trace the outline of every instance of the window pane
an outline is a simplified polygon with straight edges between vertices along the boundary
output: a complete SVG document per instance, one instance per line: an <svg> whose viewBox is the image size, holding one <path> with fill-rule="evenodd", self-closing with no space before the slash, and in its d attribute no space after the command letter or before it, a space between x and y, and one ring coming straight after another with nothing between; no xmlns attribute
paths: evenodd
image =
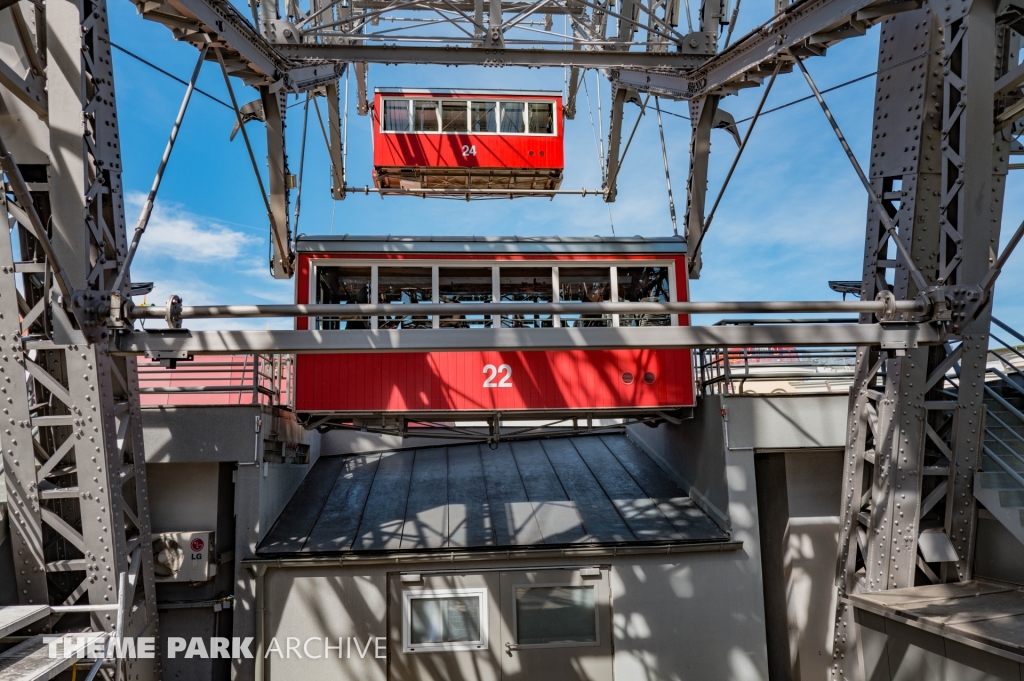
<svg viewBox="0 0 1024 681"><path fill-rule="evenodd" d="M443 642L443 623L441 613L442 599L423 599L410 599L411 611L411 622L410 633L411 643L421 644L426 643L438 643Z"/></svg>
<svg viewBox="0 0 1024 681"><path fill-rule="evenodd" d="M437 643L469 642L480 641L480 598L476 596L455 596L449 597L410 599L411 612L410 643L414 644Z"/></svg>
<svg viewBox="0 0 1024 681"><path fill-rule="evenodd" d="M493 296L492 267L464 268L443 268L439 269L439 302L444 303L483 303L492 302ZM491 315L454 315L440 317L440 328L483 328L492 327Z"/></svg>
<svg viewBox="0 0 1024 681"><path fill-rule="evenodd" d="M404 100L384 100L384 130L405 132L409 130L409 112L408 101Z"/></svg>
<svg viewBox="0 0 1024 681"><path fill-rule="evenodd" d="M438 102L435 100L414 100L413 106L414 120L414 131L427 131L434 132L439 130L438 121Z"/></svg>
<svg viewBox="0 0 1024 681"><path fill-rule="evenodd" d="M379 303L411 304L430 303L432 296L432 280L430 268L414 267L380 267L378 271L378 293ZM431 328L431 322L428 316L415 316L411 315L394 315L381 317L378 324L379 328L386 329L413 328Z"/></svg>
<svg viewBox="0 0 1024 681"><path fill-rule="evenodd" d="M319 267L315 270L317 274L316 302L322 304L366 304L370 302L370 285L371 269L367 267ZM369 329L369 317L332 316L316 318L316 329Z"/></svg>
<svg viewBox="0 0 1024 681"><path fill-rule="evenodd" d="M529 587L516 589L516 626L517 643L521 645L575 642L597 642L595 588L590 586L582 587Z"/></svg>
<svg viewBox="0 0 1024 681"><path fill-rule="evenodd" d="M463 642L480 640L480 599L476 597L453 597L445 599L442 608L444 619L445 642Z"/></svg>
<svg viewBox="0 0 1024 681"><path fill-rule="evenodd" d="M520 314L502 316L502 326L516 328L536 328L552 326L552 316L548 314L539 315L529 313L530 304L551 302L553 295L552 269L548 267L500 267L500 286L501 302L510 302L523 303L524 311Z"/></svg>
<svg viewBox="0 0 1024 681"><path fill-rule="evenodd" d="M534 102L529 104L529 132L535 134L551 134L554 132L553 127L553 104L549 102L547 103L538 103Z"/></svg>
<svg viewBox="0 0 1024 681"><path fill-rule="evenodd" d="M617 271L619 302L669 302L669 267L619 267ZM620 326L639 326L670 325L670 315L638 314L636 315L620 315Z"/></svg>
<svg viewBox="0 0 1024 681"><path fill-rule="evenodd" d="M602 302L609 301L611 291L610 268L606 267L595 268L559 267L559 302ZM612 326L612 316L608 314L563 315L561 316L562 326Z"/></svg>
<svg viewBox="0 0 1024 681"><path fill-rule="evenodd" d="M501 107L501 122L500 131L503 133L521 133L525 132L525 104L522 102L502 102Z"/></svg>
<svg viewBox="0 0 1024 681"><path fill-rule="evenodd" d="M497 132L496 113L496 102L487 102L473 101L470 105L471 116L470 120L472 132Z"/></svg>
<svg viewBox="0 0 1024 681"><path fill-rule="evenodd" d="M449 132L466 132L468 119L467 110L467 103L464 99L457 101L442 101L441 105L442 111L442 131Z"/></svg>

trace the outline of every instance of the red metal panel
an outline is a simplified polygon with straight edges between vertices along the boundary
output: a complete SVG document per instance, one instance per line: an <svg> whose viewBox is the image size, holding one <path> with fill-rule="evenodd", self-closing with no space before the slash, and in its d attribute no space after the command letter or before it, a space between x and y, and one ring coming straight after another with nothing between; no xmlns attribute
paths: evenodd
<svg viewBox="0 0 1024 681"><path fill-rule="evenodd" d="M296 406L299 411L468 411L666 407L692 405L694 401L690 354L688 350L617 350L573 351L402 353L388 356L346 355L311 355L298 357L299 381ZM627 385L621 377L625 371L633 374L633 382ZM656 377L651 385L643 377L649 372Z"/></svg>

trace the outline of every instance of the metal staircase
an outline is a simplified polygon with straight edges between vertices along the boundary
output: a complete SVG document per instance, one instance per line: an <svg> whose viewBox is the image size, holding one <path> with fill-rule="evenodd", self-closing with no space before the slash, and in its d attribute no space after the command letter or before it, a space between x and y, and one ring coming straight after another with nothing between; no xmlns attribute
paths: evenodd
<svg viewBox="0 0 1024 681"><path fill-rule="evenodd" d="M990 363L988 375L991 380L986 381L984 402L986 407L985 434L981 471L975 474L974 496L1019 540L1024 544L1024 371L1020 368L1024 361L1021 351L992 333L992 338L1006 347L1006 351L990 352L989 356L997 361L996 367ZM999 326L1020 341L1024 342L1023 336L994 318L993 325Z"/></svg>

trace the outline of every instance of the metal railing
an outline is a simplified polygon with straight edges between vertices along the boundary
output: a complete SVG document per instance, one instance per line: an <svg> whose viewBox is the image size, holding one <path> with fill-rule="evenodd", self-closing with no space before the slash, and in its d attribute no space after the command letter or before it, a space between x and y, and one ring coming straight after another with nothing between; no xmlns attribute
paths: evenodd
<svg viewBox="0 0 1024 681"><path fill-rule="evenodd" d="M140 361L139 370L140 393L143 406L164 405L203 405L260 404L293 409L295 392L295 363L293 355L249 354L222 356L196 356L191 362L180 362L174 369Z"/></svg>
<svg viewBox="0 0 1024 681"><path fill-rule="evenodd" d="M773 347L769 348L713 348L694 350L693 354L698 394L705 396L715 394L846 393L853 382L856 360L856 348ZM739 319L722 320L715 326L734 326L791 323L857 323L855 318L796 320Z"/></svg>
<svg viewBox="0 0 1024 681"><path fill-rule="evenodd" d="M992 338L1005 346L1001 351L989 350L990 355L997 360L996 364L988 366L987 373L1003 386L1003 394L986 384L984 390L989 407L986 412L983 466L986 470L1005 473L1017 484L1024 488L1024 412L1007 399L1015 394L1019 398L1024 397L1024 371L1020 366L1024 361L1024 356L1019 349L991 333ZM1024 336L994 317L992 323L1006 331L1018 340L1024 342ZM996 367L1003 366L1005 371Z"/></svg>

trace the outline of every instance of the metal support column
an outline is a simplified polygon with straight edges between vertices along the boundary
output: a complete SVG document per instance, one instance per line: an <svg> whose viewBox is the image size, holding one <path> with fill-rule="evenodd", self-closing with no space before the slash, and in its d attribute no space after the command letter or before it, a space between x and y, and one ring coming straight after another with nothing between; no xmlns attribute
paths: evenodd
<svg viewBox="0 0 1024 681"><path fill-rule="evenodd" d="M6 406L0 437L8 490L18 512L14 522L16 574L21 602L60 605L117 603L119 576L127 575L129 606L125 636L156 636L157 615L136 360L109 354L112 336L103 323L91 326L99 309L114 302L110 289L128 251L120 180L121 162L106 7L104 0L81 0L47 5L45 19L49 103L48 134L31 138L49 162L47 182L31 186L34 208L52 235L34 235L25 208L5 199L4 207L16 220L17 249L0 239L0 346L0 394ZM71 296L58 297L53 277L54 263L38 238L51 238L53 255L75 293ZM157 678L158 660L128 660L129 679ZM113 610L93 613L91 627L111 631L116 623ZM42 628L61 630L60 615L43 622ZM126 279L117 293L123 300L130 286ZM73 304L77 325L64 308Z"/></svg>
<svg viewBox="0 0 1024 681"><path fill-rule="evenodd" d="M285 124L283 95L277 92L271 92L268 87L260 87L260 94L266 120L268 159L269 200L272 213L271 236L271 269L275 279L286 279L291 277L293 266L291 259L290 246L291 239L288 210L289 200L288 194L290 177L288 171L285 143Z"/></svg>
<svg viewBox="0 0 1024 681"><path fill-rule="evenodd" d="M971 486L979 457L984 417L982 404L989 312L985 309L966 327L952 319L948 325L950 341L945 347L860 349L851 401L845 464L837 580L839 599L834 623L832 679L859 679L854 618L842 598L849 593L884 590L937 582L969 579L976 514ZM876 95L870 179L913 262L929 286L964 285L945 295L968 300L995 259L1007 155L995 153L1004 142L993 126L993 82L1006 71L1007 51L997 51L993 0L978 0L949 6L932 4L883 22L878 65L903 64L879 75ZM864 300L890 294L897 300L913 299L919 292L873 204L869 204L862 290ZM976 27L977 44L968 47L966 24ZM969 194L971 212L961 210ZM861 323L874 322L870 315L862 315Z"/></svg>
<svg viewBox="0 0 1024 681"><path fill-rule="evenodd" d="M939 277L944 283L966 288L980 284L997 257L1011 137L1008 128L994 130L994 105L995 81L1017 66L1020 36L997 24L995 0L977 0L946 6L944 20L946 24L945 79L943 90L942 169L940 220L942 232L939 257ZM957 401L952 414L949 471L943 527L957 554L955 562L942 563L942 581L969 580L976 528L976 508L973 493L974 472L979 468L984 430L983 396L992 302L988 301L979 315L962 330Z"/></svg>
<svg viewBox="0 0 1024 681"><path fill-rule="evenodd" d="M339 86L337 81L326 86L326 96L328 107L329 144L330 158L332 170L332 182L331 189L333 198L337 200L345 199L346 171L343 164L343 142L342 137L339 92Z"/></svg>
<svg viewBox="0 0 1024 681"><path fill-rule="evenodd" d="M687 244L694 246L701 242L704 228L704 216L707 187L708 166L711 146L711 133L718 104L718 96L708 96L690 102L690 109L692 130L690 145L690 164L687 185L686 209L684 217ZM688 253L689 273L690 279L699 279L703 261L699 252Z"/></svg>
<svg viewBox="0 0 1024 681"><path fill-rule="evenodd" d="M627 88L616 88L612 96L608 140L608 147L606 151L606 161L604 189L606 202L613 202L617 194L617 178L619 170L621 140L622 136L622 122L624 105L629 93Z"/></svg>

